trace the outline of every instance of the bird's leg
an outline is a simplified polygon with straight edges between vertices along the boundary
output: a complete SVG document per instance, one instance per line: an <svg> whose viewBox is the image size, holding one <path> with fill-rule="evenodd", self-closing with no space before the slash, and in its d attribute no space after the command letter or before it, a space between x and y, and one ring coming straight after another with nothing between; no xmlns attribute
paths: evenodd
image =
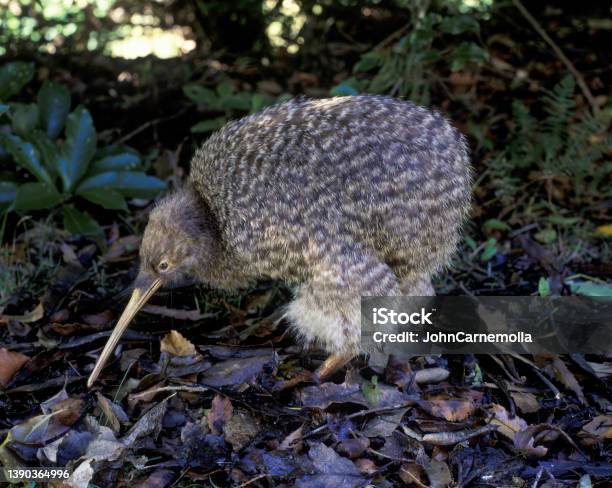
<svg viewBox="0 0 612 488"><path fill-rule="evenodd" d="M311 280L301 285L296 291L294 301L287 306L286 316L298 336L307 344L312 343L322 346L331 355L314 373L312 379L317 382L325 380L361 351L361 296L378 296L397 295L399 291L398 279L387 265L376 258L353 247L332 259L328 256L319 263Z"/></svg>
<svg viewBox="0 0 612 488"><path fill-rule="evenodd" d="M406 296L435 296L435 292L430 275L426 274L420 275L409 275L402 278L400 286L401 288L401 293Z"/></svg>
<svg viewBox="0 0 612 488"><path fill-rule="evenodd" d="M313 380L317 383L323 382L344 366L351 360L353 356L349 354L332 353L316 370L313 374Z"/></svg>

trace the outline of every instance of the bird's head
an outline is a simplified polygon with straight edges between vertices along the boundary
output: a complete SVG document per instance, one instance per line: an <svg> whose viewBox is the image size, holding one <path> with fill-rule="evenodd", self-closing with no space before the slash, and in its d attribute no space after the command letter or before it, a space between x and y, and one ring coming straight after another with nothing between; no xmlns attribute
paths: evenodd
<svg viewBox="0 0 612 488"><path fill-rule="evenodd" d="M162 287L173 287L186 285L194 282L199 274L199 268L213 266L218 252L218 241L211 221L209 212L203 201L191 187L187 186L167 196L158 203L151 213L144 234L140 249L140 269L134 284L131 297L106 344L88 380L88 387L92 386L128 326L136 314L155 292Z"/></svg>

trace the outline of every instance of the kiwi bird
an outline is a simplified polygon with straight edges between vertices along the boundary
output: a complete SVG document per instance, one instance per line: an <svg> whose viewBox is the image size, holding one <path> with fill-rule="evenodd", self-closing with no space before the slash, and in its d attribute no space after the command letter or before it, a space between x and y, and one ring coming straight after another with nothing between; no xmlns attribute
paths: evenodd
<svg viewBox="0 0 612 488"><path fill-rule="evenodd" d="M470 203L471 171L465 138L440 114L409 102L381 96L363 95L315 100L295 99L229 123L212 135L194 155L186 185L163 198L151 211L140 249L140 269L131 298L88 379L91 387L134 315L157 289L194 280L221 289L244 288L261 278L282 280L292 287L295 294L284 315L303 344L317 344L331 354L315 374L320 380L360 352L360 296L434 295L430 277L446 265L456 246Z"/></svg>

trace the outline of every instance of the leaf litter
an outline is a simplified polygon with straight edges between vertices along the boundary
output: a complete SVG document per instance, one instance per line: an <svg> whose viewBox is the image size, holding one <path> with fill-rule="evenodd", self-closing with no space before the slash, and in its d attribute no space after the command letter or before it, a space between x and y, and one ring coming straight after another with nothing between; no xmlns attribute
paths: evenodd
<svg viewBox="0 0 612 488"><path fill-rule="evenodd" d="M73 243L48 292L27 302L43 305L9 310L0 323L26 324L30 327L0 327L0 384L5 391L0 400L3 433L0 456L3 466L69 466L73 472L65 487L120 486L165 487L181 480L228 485L316 487L407 486L453 486L486 481L491 485L531 483L544 471L564 481L589 476L595 480L612 474L612 466L599 453L612 436L612 419L606 410L610 362L598 357L537 356L532 360L522 357L443 357L389 358L383 370L355 361L351 369L322 384L308 383L307 373L316 367L318 354L306 357L286 334L286 327L275 314L274 293L258 291L240 305L221 299L203 308L193 306L193 290L173 290L171 308L163 294L134 323L91 392L84 383L122 305L116 298L130 285L137 239L117 237L108 251L100 252L89 242ZM102 289L91 267L94 262L116 277ZM556 265L538 246L525 240L533 255L553 271Z"/></svg>

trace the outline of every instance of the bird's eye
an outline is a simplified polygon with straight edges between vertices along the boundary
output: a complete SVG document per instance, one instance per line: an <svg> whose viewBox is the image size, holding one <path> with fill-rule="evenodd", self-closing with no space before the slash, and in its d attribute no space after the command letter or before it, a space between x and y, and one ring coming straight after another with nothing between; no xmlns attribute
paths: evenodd
<svg viewBox="0 0 612 488"><path fill-rule="evenodd" d="M158 266L159 271L167 271L169 268L169 264L167 261L163 260L158 265Z"/></svg>

